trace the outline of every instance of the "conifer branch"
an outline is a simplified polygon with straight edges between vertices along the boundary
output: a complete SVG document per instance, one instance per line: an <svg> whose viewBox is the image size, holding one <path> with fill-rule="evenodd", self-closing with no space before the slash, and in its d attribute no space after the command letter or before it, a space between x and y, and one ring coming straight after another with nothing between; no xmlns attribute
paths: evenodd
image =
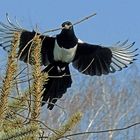
<svg viewBox="0 0 140 140"><path fill-rule="evenodd" d="M51 134L53 135L49 137L48 140L57 140L63 137L64 135L65 134L69 131L71 131L81 119L82 117L82 113L80 112L76 112L76 113L72 115L68 121L56 131L57 135L55 134Z"/></svg>
<svg viewBox="0 0 140 140"><path fill-rule="evenodd" d="M33 120L37 120L39 116L41 107L41 99L43 84L43 78L41 70L41 60L40 56L41 48L41 40L38 35L35 35L35 36L32 43L31 49L34 49L30 52L32 52L31 54L31 58L30 58L33 62L34 63L33 68L33 77L34 81L33 83L32 94L34 102L33 101L33 106L31 114L31 119Z"/></svg>
<svg viewBox="0 0 140 140"><path fill-rule="evenodd" d="M1 93L0 100L0 120L4 120L5 116L7 112L8 106L8 96L10 93L13 83L14 77L16 73L17 67L16 59L17 55L16 50L18 46L19 42L19 38L20 34L17 32L15 32L14 37L12 41L12 44L11 51L8 58L8 62L7 66L5 79L4 79Z"/></svg>
<svg viewBox="0 0 140 140"><path fill-rule="evenodd" d="M19 127L14 129L10 129L7 133L3 132L0 132L0 140L37 140L38 138L38 134L36 132L38 131L38 127L35 125L27 125L25 126Z"/></svg>
<svg viewBox="0 0 140 140"><path fill-rule="evenodd" d="M8 115L10 116L6 116L8 117L3 121L3 130L2 128L3 132L8 133L10 130L11 132L11 129L21 128L23 125L23 119L22 118L18 116L13 116L15 117ZM1 130L0 133L2 132Z"/></svg>

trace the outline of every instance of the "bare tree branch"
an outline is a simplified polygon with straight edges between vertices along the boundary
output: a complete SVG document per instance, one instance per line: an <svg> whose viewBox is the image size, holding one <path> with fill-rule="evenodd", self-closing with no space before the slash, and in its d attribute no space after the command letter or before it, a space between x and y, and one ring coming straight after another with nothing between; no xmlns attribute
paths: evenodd
<svg viewBox="0 0 140 140"><path fill-rule="evenodd" d="M111 131L111 132L114 131L121 131L129 129L136 126L140 125L140 122L135 122L137 123L134 123L125 127L113 129L102 130L96 131L83 132L71 134L69 135L67 135L61 138L64 138L76 136L82 135L91 134L103 133L107 133Z"/></svg>

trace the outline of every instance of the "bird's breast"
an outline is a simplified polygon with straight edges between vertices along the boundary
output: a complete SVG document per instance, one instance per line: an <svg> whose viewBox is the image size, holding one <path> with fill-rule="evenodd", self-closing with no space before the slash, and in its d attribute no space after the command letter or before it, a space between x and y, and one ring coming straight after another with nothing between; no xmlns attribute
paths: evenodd
<svg viewBox="0 0 140 140"><path fill-rule="evenodd" d="M67 49L59 46L56 40L55 42L54 50L53 53L55 62L56 61L60 61L68 63L72 62L73 58L74 59L77 48L77 45L76 45L72 48Z"/></svg>

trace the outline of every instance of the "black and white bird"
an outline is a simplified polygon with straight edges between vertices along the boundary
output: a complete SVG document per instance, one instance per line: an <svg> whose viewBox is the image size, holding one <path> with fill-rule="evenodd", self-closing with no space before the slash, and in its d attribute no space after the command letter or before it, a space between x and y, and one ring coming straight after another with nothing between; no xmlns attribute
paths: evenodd
<svg viewBox="0 0 140 140"><path fill-rule="evenodd" d="M69 87L71 87L72 81L70 72L69 68L69 64L72 63L73 67L82 73L88 75L92 76L97 75L97 76L106 75L110 73L114 73L114 72L122 70L124 68L128 67L128 65L133 63L136 58L137 54L136 53L137 49L132 49L134 42L128 45L126 41L122 43L119 42L112 46L108 47L103 46L99 45L95 45L84 42L77 38L74 31L72 23L67 21L62 24L62 28L61 32L54 37L52 37L39 33L42 40L41 51L41 59L42 65L46 66L42 72L48 72L49 77L50 77L48 82L44 84L44 91L42 101L45 101L42 105L48 102L48 109L52 110L57 100L62 97ZM5 49L11 46L11 42L14 32L20 32L19 50L18 53L22 55L20 55L20 60L26 63L31 63L26 61L30 50L31 43L27 43L32 40L36 33L35 31L29 31L20 27L15 25L8 19L9 24L7 25L1 22L0 23L0 45ZM26 45L26 49L22 49L25 47Z"/></svg>

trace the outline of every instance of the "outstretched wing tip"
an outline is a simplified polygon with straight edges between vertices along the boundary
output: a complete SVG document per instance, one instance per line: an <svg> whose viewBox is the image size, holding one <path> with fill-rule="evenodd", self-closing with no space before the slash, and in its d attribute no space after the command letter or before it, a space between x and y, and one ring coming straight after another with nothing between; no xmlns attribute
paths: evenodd
<svg viewBox="0 0 140 140"><path fill-rule="evenodd" d="M7 12L6 15L7 24L3 22L0 21L0 47L2 47L5 51L9 52L7 51L11 49L10 45L11 47L11 42L14 36L15 31L16 32L20 32L21 34L24 30L25 31L25 29L23 29L20 25L16 19L15 22L11 21L10 17L9 19L9 15Z"/></svg>
<svg viewBox="0 0 140 140"><path fill-rule="evenodd" d="M111 66L115 69L113 70L119 71L123 69L124 68L126 68L135 61L138 59L136 58L139 54L137 53L138 49L139 48L134 49L133 47L135 43L135 41L129 44L128 45L128 40L124 42L120 44L119 43L116 47L112 47L110 48L112 52L112 61Z"/></svg>
<svg viewBox="0 0 140 140"><path fill-rule="evenodd" d="M135 40L132 44L134 45L136 43Z"/></svg>

